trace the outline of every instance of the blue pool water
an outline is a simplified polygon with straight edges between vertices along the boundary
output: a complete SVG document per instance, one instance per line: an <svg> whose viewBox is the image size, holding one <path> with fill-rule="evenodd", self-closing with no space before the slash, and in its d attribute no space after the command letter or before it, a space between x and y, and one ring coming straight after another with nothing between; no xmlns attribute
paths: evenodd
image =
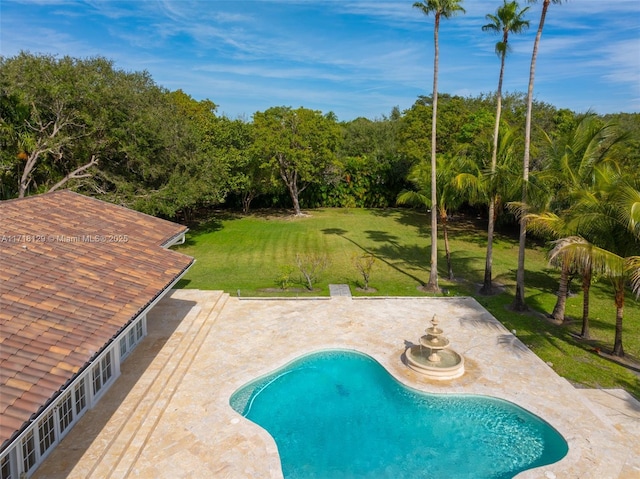
<svg viewBox="0 0 640 479"><path fill-rule="evenodd" d="M329 350L304 356L275 371L244 386L232 395L230 403L235 410L268 431L275 440L279 451L284 477L288 479L413 478L486 479L507 479L524 470L556 462L566 455L569 447L561 435L545 421L512 403L489 397L461 395L434 395L407 388L394 379L381 365L368 356L353 351Z"/></svg>

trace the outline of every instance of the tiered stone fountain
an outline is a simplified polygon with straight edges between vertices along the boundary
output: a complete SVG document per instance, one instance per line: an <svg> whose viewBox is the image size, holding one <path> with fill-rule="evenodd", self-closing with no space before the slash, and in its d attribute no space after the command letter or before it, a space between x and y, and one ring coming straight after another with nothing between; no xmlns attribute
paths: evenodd
<svg viewBox="0 0 640 479"><path fill-rule="evenodd" d="M408 366L418 372L430 378L434 379L445 380L457 378L464 374L464 359L461 355L449 348L450 341L445 337L442 329L438 327L438 321L435 314L431 321L432 326L424 330L427 334L422 336L419 341L420 345L415 345L406 350L406 357Z"/></svg>

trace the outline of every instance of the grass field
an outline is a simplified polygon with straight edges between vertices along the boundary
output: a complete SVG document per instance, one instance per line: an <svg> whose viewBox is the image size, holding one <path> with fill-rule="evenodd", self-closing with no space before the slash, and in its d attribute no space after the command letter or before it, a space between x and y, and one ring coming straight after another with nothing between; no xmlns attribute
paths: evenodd
<svg viewBox="0 0 640 479"><path fill-rule="evenodd" d="M226 212L215 215L188 233L186 243L176 249L196 258L196 262L177 287L222 290L234 295L249 296L328 296L328 284L348 283L354 295L411 296L425 295L417 288L428 281L430 244L429 219L426 214L404 209L371 210L355 209L324 209L311 211L307 217L295 218L286 212L267 211L246 216ZM455 280L447 281L443 241L439 245L440 285L447 295L472 295L510 330L516 330L519 338L560 374L575 384L588 387L623 388L640 398L639 373L608 360L596 353L596 348L606 351L613 346L615 311L611 285L604 278L592 285L590 309L592 342L577 340L571 333L581 332L582 296L578 283L571 290L577 294L568 299L567 315L576 320L564 325L553 324L543 317L552 310L556 299L558 272L547 265L545 244L530 243L526 257L526 301L531 311L521 314L508 310L514 295L518 247L517 238L506 232L495 234L493 272L495 281L504 285L504 292L488 297L476 294L483 277L486 246L486 226L475 220L458 219L451 222L450 239ZM627 359L640 361L640 304L629 294L626 302L623 340ZM305 288L295 261L297 255L326 255L330 262L310 292ZM374 291L360 292L363 280L354 264L354 257L370 253L376 258L370 277L370 286ZM284 277L289 279L286 290L281 289Z"/></svg>

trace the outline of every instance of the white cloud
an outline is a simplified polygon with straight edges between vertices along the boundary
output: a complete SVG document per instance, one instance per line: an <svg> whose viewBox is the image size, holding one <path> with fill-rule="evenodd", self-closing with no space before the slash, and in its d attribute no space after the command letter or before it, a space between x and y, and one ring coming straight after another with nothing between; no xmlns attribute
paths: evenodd
<svg viewBox="0 0 640 479"><path fill-rule="evenodd" d="M129 70L148 69L157 83L172 89L180 88L197 98L209 97L229 113L235 108L247 114L276 104L309 105L320 110L333 109L343 118L389 111L394 104L407 109L419 94L430 94L433 56L433 17L426 17L412 7L412 0L383 1L345 0L245 0L223 1L183 0L136 1L90 0L83 2L60 0L1 0L3 9L0 26L3 55L12 55L21 50L74 56L101 55L115 60L117 67ZM536 76L536 93L544 101L560 101L559 106L582 108L587 102L603 110L626 108L638 108L640 77L640 3L635 0L568 0L562 4L550 6L540 47ZM442 22L440 40L440 91L468 95L491 92L496 89L499 61L493 50L498 37L481 31L487 13L495 13L496 0L467 0L463 4L468 13ZM540 2L530 6L531 28L524 34L510 37L511 52L507 60L504 88L510 91L526 91L531 53L541 7ZM20 28L28 16L29 29Z"/></svg>

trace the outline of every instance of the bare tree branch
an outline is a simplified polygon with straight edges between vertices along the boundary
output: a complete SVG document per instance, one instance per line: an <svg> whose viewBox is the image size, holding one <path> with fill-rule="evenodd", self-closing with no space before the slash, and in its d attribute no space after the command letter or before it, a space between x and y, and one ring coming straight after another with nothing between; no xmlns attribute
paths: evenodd
<svg viewBox="0 0 640 479"><path fill-rule="evenodd" d="M23 198L32 180L32 173L34 168L40 156L45 153L51 152L51 148L47 147L45 142L45 144L33 150L29 155L26 161L24 169L20 180L19 187L19 198Z"/></svg>
<svg viewBox="0 0 640 479"><path fill-rule="evenodd" d="M48 192L52 192L56 190L72 179L76 179L80 178L91 177L92 175L88 173L83 174L84 171L98 163L98 160L95 155L92 155L90 162L74 170L68 174L61 180L51 187Z"/></svg>
<svg viewBox="0 0 640 479"><path fill-rule="evenodd" d="M26 125L36 136L35 143L28 156L19 182L18 197L21 198L25 196L28 189L32 182L34 171L43 155L49 154L53 156L55 160L60 161L63 157L63 147L83 135L66 133L68 127L79 127L81 131L84 126L73 123L74 113L65 111L65 103L61 101L55 101L49 110L55 117L47 122L43 120L37 106L32 102L33 122L26 121ZM89 176L90 175L78 176L84 171L98 162L93 156L91 162L73 171L57 184L52 187L50 191L53 191L71 179Z"/></svg>

